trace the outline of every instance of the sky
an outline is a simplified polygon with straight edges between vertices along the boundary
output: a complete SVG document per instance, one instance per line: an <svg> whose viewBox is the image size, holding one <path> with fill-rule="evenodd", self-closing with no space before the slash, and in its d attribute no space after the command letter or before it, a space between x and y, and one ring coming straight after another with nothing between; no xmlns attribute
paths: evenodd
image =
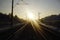
<svg viewBox="0 0 60 40"><path fill-rule="evenodd" d="M23 2L20 0L14 0L14 15L18 15L18 17L25 17L26 15L26 13L30 12L37 16L38 16L38 13L40 13L40 16L41 18L51 15L59 14L60 12L60 1L58 0L24 0ZM0 12L6 13L7 14L11 13L11 6L12 0L0 0Z"/></svg>

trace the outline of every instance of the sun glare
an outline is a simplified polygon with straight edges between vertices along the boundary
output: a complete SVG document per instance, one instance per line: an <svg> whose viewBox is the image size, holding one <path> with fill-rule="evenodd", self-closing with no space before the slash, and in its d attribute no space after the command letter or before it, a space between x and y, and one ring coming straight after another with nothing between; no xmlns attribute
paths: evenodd
<svg viewBox="0 0 60 40"><path fill-rule="evenodd" d="M28 19L33 20L35 20L35 16L31 13L28 13L27 15Z"/></svg>

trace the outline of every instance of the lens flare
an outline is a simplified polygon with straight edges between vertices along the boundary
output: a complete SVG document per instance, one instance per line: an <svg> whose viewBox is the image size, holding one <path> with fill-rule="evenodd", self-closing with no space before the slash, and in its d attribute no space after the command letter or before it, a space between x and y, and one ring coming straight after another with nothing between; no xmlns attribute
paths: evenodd
<svg viewBox="0 0 60 40"><path fill-rule="evenodd" d="M28 19L33 20L35 20L35 18L33 14L32 13L28 13L28 15L27 13Z"/></svg>

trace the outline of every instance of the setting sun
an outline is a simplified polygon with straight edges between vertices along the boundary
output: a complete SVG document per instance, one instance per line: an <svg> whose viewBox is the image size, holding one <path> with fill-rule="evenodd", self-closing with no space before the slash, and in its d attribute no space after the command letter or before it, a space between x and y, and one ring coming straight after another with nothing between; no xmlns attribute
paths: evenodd
<svg viewBox="0 0 60 40"><path fill-rule="evenodd" d="M29 20L35 20L36 19L33 13L28 13L27 16Z"/></svg>

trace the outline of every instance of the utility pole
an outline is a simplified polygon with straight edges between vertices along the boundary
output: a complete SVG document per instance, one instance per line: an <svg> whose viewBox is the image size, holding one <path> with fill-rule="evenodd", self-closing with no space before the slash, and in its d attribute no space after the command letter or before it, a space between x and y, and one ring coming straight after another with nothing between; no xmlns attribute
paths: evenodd
<svg viewBox="0 0 60 40"><path fill-rule="evenodd" d="M13 13L14 9L13 11L14 7L14 0L12 0L11 12L11 27L13 27L13 15L14 11ZM22 1L24 0L20 0ZM25 2L25 4L26 4L26 3Z"/></svg>
<svg viewBox="0 0 60 40"><path fill-rule="evenodd" d="M11 12L11 27L13 27L13 12L14 0L12 0Z"/></svg>

